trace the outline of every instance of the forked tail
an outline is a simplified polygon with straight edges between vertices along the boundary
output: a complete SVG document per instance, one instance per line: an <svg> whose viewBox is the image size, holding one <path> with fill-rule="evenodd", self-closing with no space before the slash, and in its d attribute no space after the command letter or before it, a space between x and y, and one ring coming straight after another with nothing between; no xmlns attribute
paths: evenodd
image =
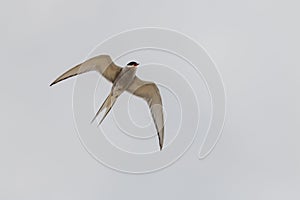
<svg viewBox="0 0 300 200"><path fill-rule="evenodd" d="M98 125L99 126L103 121L109 112L116 101L117 100L117 96L113 96L112 93L110 93L99 109L96 114L94 118L93 118L91 122L92 124L97 117L104 109L105 107L106 109L105 113Z"/></svg>

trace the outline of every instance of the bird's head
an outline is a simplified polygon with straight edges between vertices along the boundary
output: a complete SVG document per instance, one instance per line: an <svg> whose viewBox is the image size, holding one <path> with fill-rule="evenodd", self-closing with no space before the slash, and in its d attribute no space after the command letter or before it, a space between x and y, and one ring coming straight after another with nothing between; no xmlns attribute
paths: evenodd
<svg viewBox="0 0 300 200"><path fill-rule="evenodd" d="M136 67L140 64L134 61L132 61L128 63L127 66L130 67Z"/></svg>

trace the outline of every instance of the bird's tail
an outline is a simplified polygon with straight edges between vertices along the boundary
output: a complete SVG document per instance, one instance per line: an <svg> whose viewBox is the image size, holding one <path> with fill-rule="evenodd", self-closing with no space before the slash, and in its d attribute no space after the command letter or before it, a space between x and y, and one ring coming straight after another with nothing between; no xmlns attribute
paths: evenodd
<svg viewBox="0 0 300 200"><path fill-rule="evenodd" d="M111 92L101 106L97 112L95 116L92 120L91 122L92 124L97 117L104 109L105 107L106 109L105 113L98 125L99 126L103 121L109 112L116 101L117 100L117 96L114 96Z"/></svg>

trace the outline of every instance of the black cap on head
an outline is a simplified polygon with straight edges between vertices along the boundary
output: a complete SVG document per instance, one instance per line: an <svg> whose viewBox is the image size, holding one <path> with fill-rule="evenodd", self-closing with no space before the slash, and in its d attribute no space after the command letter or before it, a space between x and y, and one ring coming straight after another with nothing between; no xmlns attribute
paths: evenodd
<svg viewBox="0 0 300 200"><path fill-rule="evenodd" d="M126 65L131 66L138 66L140 64L134 61L132 61L130 62Z"/></svg>

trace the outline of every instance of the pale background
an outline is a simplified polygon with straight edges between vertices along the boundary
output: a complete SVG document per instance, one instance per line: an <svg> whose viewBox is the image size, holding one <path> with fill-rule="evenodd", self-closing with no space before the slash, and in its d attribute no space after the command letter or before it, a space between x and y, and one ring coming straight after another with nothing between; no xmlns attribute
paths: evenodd
<svg viewBox="0 0 300 200"><path fill-rule="evenodd" d="M0 9L1 35L0 39L1 67L1 87L0 191L0 199L160 199L226 199L230 200L249 199L300 199L300 177L299 116L299 54L300 36L299 17L299 4L295 1L268 1L264 0L246 1L185 1L181 3L173 1L80 1L32 1L1 1ZM227 118L222 137L213 153L203 161L197 159L199 145L195 144L180 160L170 167L156 173L141 175L133 175L116 172L100 164L88 155L80 143L75 132L71 103L73 81L67 81L61 87L49 88L48 84L68 66L82 60L95 45L112 35L124 30L145 26L151 26L169 28L185 33L204 46L218 66L227 89L228 107Z"/></svg>

